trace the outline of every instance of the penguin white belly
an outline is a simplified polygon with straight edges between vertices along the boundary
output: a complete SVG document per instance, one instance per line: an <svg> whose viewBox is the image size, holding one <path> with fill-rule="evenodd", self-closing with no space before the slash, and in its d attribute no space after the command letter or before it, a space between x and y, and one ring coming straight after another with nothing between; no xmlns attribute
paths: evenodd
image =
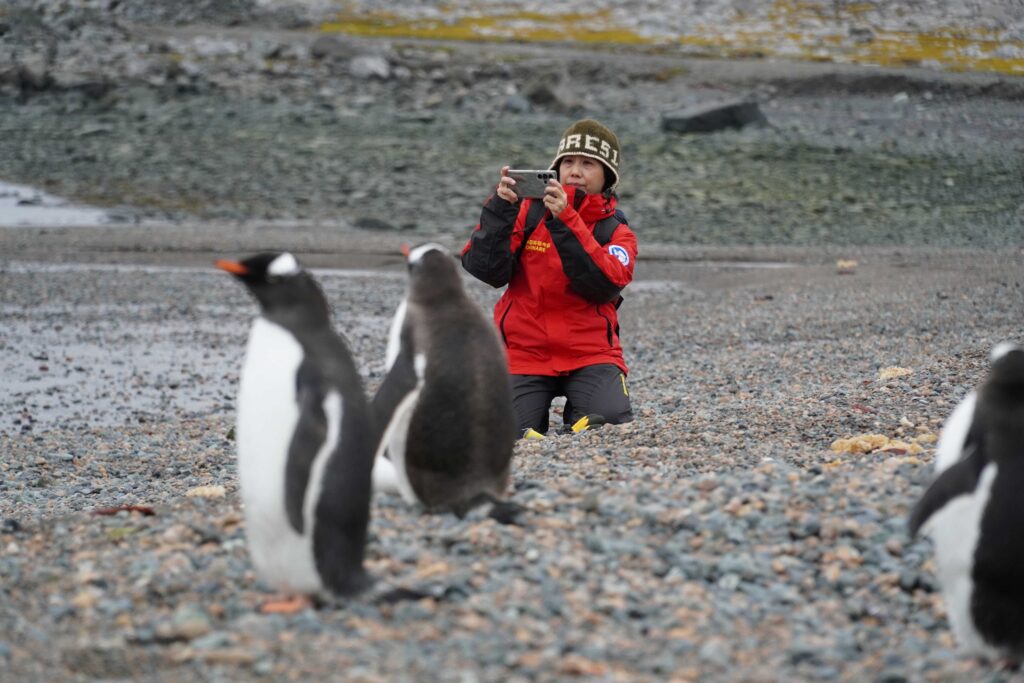
<svg viewBox="0 0 1024 683"><path fill-rule="evenodd" d="M304 524L306 535L298 534L288 521L285 500L285 472L289 448L299 415L296 399L296 374L303 357L302 348L291 334L283 328L260 317L252 325L240 382L236 432L240 486L245 509L247 535L251 558L260 578L278 590L316 592L322 584L315 568L311 539L311 523Z"/></svg>
<svg viewBox="0 0 1024 683"><path fill-rule="evenodd" d="M959 496L950 501L927 522L923 530L933 538L937 572L942 588L950 624L960 647L969 652L994 658L998 652L985 643L975 628L971 616L971 598L974 588L972 573L975 552L980 534L981 519L995 478L997 469L995 464L989 464L982 470L977 487L970 495Z"/></svg>

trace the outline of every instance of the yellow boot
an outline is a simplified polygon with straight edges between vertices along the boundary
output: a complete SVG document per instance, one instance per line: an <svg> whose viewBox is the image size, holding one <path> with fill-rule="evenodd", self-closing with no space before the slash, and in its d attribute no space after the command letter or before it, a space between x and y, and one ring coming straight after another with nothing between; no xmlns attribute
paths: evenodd
<svg viewBox="0 0 1024 683"><path fill-rule="evenodd" d="M606 423L603 416L596 414L591 414L581 418L572 425L571 429L574 433L578 433L585 431L589 428L596 428Z"/></svg>

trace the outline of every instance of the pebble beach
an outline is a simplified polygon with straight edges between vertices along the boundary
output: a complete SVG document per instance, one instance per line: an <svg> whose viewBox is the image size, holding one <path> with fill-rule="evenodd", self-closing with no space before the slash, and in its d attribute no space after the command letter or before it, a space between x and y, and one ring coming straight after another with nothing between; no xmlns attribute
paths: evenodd
<svg viewBox="0 0 1024 683"><path fill-rule="evenodd" d="M337 36L313 49L331 3L189 3L180 26L166 3L120 3L108 23L84 0L40 13L40 23L0 10L0 68L18 62L18 81L0 76L1 141L0 178L107 212L97 224L10 225L0 235L0 681L745 681L1024 682L1024 675L960 654L953 643L927 540L907 536L906 516L931 479L935 442L954 405L986 376L989 350L999 341L1023 342L1024 250L1020 84L1013 75L706 59L633 51L600 56L559 46L406 42L393 36ZM527 508L518 525L501 525L477 509L464 518L427 514L388 494L373 498L366 564L376 583L364 595L286 616L258 612L269 593L249 563L234 451L234 400L254 301L212 262L268 249L291 249L319 279L370 393L382 381L388 325L406 285L399 244L435 241L459 251L503 159L545 159L557 131L581 115L599 115L618 129L627 146L622 200L641 242L636 274L619 311L635 422L563 435L557 402L548 439L517 442L509 498ZM721 96L757 98L771 126L684 137L658 127L666 111ZM991 58L1015 60L1021 23L998 2L966 22L973 31L1000 31L1009 47ZM516 64L545 65L553 55L570 56L554 100L521 75ZM906 17L877 7L859 17L877 32L908 30ZM931 30L959 12L937 2L920 3L920 30ZM30 61L42 27L63 39L48 63ZM656 25L687 32L636 2L636 34ZM500 292L465 276L467 290L489 312ZM733 16L726 3L703 3L707 23ZM366 3L348 22L396 7ZM459 173L430 176L449 161L455 148ZM477 144L497 124L508 137Z"/></svg>
<svg viewBox="0 0 1024 683"><path fill-rule="evenodd" d="M990 346L1019 334L1021 257L971 252L863 256L854 274L839 274L833 262L809 258L771 269L708 261L679 265L672 278L640 279L628 289L622 319L636 419L634 423L517 444L511 498L528 508L521 526L503 526L484 516L425 515L394 497L378 496L373 504L367 563L378 585L349 603L287 617L256 612L266 594L248 562L234 463L232 405L252 303L234 282L211 268L59 265L48 268L5 268L4 375L16 388L5 396L0 625L4 680L306 680L338 674L342 680L859 680L911 681L1010 680L1009 675L956 655L934 577L929 542L906 537L906 513L930 478L934 440L953 405L984 375ZM316 270L371 388L381 379L387 323L405 284L400 270ZM870 435L880 440L833 449L837 441ZM417 597L390 603L382 597L400 587ZM495 292L466 281L484 307Z"/></svg>

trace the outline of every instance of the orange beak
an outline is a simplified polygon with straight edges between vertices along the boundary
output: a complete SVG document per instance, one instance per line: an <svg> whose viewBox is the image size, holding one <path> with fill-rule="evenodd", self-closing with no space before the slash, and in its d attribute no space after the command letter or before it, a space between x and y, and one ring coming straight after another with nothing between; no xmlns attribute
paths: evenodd
<svg viewBox="0 0 1024 683"><path fill-rule="evenodd" d="M234 275L239 275L239 276L248 274L248 268L239 262L224 260L219 260L215 262L215 266L218 268Z"/></svg>
<svg viewBox="0 0 1024 683"><path fill-rule="evenodd" d="M408 258L410 251L410 246L406 243L402 243L400 247L401 252L404 257Z"/></svg>

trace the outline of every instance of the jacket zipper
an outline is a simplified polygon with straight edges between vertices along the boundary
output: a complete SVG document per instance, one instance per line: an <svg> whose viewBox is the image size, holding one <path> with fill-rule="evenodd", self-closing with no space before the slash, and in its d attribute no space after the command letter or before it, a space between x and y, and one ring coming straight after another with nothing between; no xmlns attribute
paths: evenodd
<svg viewBox="0 0 1024 683"><path fill-rule="evenodd" d="M600 309L600 305L596 305L595 309L598 315L604 319L606 323L607 334L608 340L608 344L610 348L614 346L613 341L613 327L611 322L608 317L603 314Z"/></svg>
<svg viewBox="0 0 1024 683"><path fill-rule="evenodd" d="M505 321L512 307L513 303L511 300L505 311L502 315L500 320L499 327L502 339L506 349L510 348L507 339L505 331Z"/></svg>

